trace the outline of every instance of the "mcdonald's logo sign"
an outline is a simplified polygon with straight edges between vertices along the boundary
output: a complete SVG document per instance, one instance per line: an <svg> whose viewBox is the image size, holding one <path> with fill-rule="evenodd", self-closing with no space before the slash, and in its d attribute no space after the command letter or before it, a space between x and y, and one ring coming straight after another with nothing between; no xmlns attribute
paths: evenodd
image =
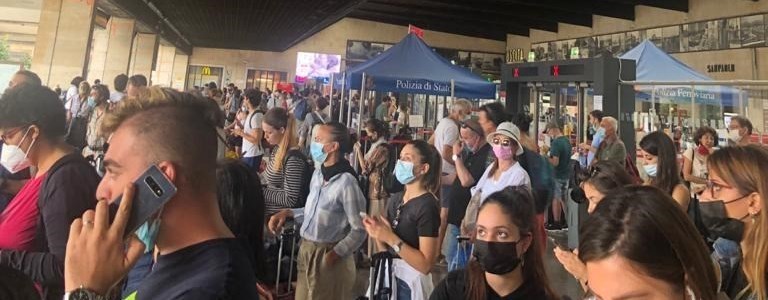
<svg viewBox="0 0 768 300"><path fill-rule="evenodd" d="M201 75L211 75L211 68L207 66L205 66L201 68Z"/></svg>

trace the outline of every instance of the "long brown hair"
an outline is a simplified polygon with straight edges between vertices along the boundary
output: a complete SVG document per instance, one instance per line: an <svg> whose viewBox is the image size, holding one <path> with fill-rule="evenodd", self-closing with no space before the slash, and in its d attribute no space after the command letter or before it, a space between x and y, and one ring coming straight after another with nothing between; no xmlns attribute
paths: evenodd
<svg viewBox="0 0 768 300"><path fill-rule="evenodd" d="M585 263L602 260L614 255L622 257L632 262L639 271L653 278L663 281L672 286L680 293L685 293L686 286L691 288L696 299L709 300L716 300L717 278L707 248L694 225L668 194L654 187L646 186L634 186L606 195L580 230L579 259Z"/></svg>
<svg viewBox="0 0 768 300"><path fill-rule="evenodd" d="M669 136L664 133L659 131L655 131L645 136L639 143L640 148L646 152L657 157L657 162L658 172L657 176L651 179L650 184L670 194L674 192L675 188L682 183L676 155L676 149L672 140Z"/></svg>
<svg viewBox="0 0 768 300"><path fill-rule="evenodd" d="M422 177L421 182L428 191L436 195L438 195L440 189L442 160L440 155L435 147L422 140L414 140L407 143L407 145L413 146L421 157L420 163L429 165L429 169L426 174Z"/></svg>
<svg viewBox="0 0 768 300"><path fill-rule="evenodd" d="M274 157L274 170L278 171L282 170L284 160L289 150L297 146L298 142L295 126L295 120L293 116L289 114L284 108L276 107L269 110L265 115L263 121L265 123L277 130L284 129L283 137L279 143L277 151Z"/></svg>
<svg viewBox="0 0 768 300"><path fill-rule="evenodd" d="M762 201L763 210L768 206L766 199L768 192L768 178L765 174L765 170L768 170L768 151L762 145L750 145L727 147L716 151L708 157L708 169L717 173L725 181L741 192L742 195L759 194ZM758 300L764 300L768 299L766 272L768 268L768 218L766 218L765 213L761 212L753 215L752 224L745 233L742 243L743 260L742 267L752 291Z"/></svg>
<svg viewBox="0 0 768 300"><path fill-rule="evenodd" d="M557 299L556 295L549 285L543 262L541 247L545 247L537 242L541 240L540 230L536 230L535 209L533 197L530 191L524 187L507 187L501 191L491 194L480 207L481 212L488 204L495 204L500 206L502 210L518 228L521 235L527 233L531 235L531 244L523 256L521 265L523 276L525 283L543 290L549 299ZM466 270L466 276L468 283L466 293L466 299L475 300L481 300L487 298L485 272L475 259L468 263Z"/></svg>

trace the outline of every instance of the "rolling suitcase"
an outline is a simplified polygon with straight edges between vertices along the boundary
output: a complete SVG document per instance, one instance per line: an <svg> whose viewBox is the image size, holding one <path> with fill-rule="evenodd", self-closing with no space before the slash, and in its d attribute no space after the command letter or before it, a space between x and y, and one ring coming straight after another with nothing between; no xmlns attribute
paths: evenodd
<svg viewBox="0 0 768 300"><path fill-rule="evenodd" d="M275 299L291 300L295 298L295 292L293 289L293 283L295 280L294 273L296 262L297 239L295 225L284 227L279 237L279 247L277 263L277 270L275 278L275 285L273 293ZM286 277L282 276L286 268L288 269L288 276ZM290 254L286 254L286 250L290 250ZM290 242L290 245L285 244Z"/></svg>

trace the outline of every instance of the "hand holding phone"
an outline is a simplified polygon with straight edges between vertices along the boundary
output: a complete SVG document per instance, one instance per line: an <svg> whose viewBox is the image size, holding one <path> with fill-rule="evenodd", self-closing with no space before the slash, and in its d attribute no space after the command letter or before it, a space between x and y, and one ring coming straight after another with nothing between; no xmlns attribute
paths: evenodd
<svg viewBox="0 0 768 300"><path fill-rule="evenodd" d="M551 242L558 248L561 250L565 251L572 252L572 248L571 250L567 245L561 243L555 239L551 237L548 237Z"/></svg>
<svg viewBox="0 0 768 300"><path fill-rule="evenodd" d="M160 210L176 193L177 189L157 166L152 165L133 183L135 191L131 213L127 222L123 236L125 238L129 237L135 231L146 221ZM110 222L113 221L124 195L121 195L109 205L110 215Z"/></svg>

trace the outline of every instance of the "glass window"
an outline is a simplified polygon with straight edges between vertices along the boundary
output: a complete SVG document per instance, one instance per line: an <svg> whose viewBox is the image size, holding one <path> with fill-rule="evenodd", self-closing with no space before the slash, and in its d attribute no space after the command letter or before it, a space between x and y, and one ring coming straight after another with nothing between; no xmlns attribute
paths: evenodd
<svg viewBox="0 0 768 300"><path fill-rule="evenodd" d="M201 87L208 83L213 82L219 87L221 87L221 85L223 74L223 68L221 67L204 66L194 65L190 65L188 68L186 88L187 90L191 89L195 86Z"/></svg>
<svg viewBox="0 0 768 300"><path fill-rule="evenodd" d="M246 88L258 88L263 91L269 89L273 91L277 90L277 86L279 83L283 83L287 82L287 72L273 71L261 70L249 69L247 72L246 84Z"/></svg>

